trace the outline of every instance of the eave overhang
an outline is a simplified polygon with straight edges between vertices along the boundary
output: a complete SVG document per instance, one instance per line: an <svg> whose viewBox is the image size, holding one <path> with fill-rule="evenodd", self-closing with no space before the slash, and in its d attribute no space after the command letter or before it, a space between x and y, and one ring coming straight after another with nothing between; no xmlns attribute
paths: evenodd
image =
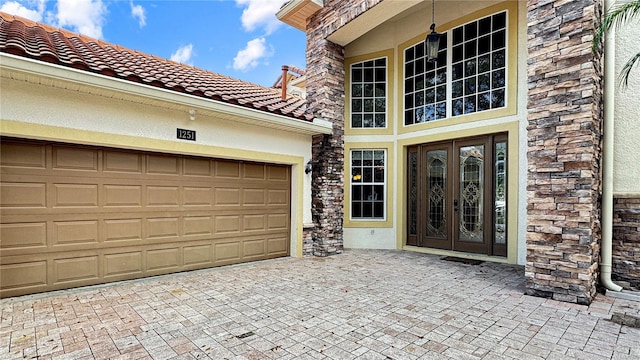
<svg viewBox="0 0 640 360"><path fill-rule="evenodd" d="M306 32L307 19L323 7L323 0L291 0L280 9L276 14L279 20L293 27Z"/></svg>
<svg viewBox="0 0 640 360"><path fill-rule="evenodd" d="M180 93L144 84L135 83L124 80L44 62L4 53L0 53L0 77L8 78L46 86L68 89L88 94L183 111L187 112L190 109L196 109L198 114L207 115L216 118L295 133L311 135L332 134L332 124L326 120L315 119L311 122L305 121L241 106L208 99L188 94Z"/></svg>
<svg viewBox="0 0 640 360"><path fill-rule="evenodd" d="M389 20L415 6L424 2L424 0L385 0L372 7L335 31L327 37L327 40L339 45L344 46L357 39L383 23Z"/></svg>

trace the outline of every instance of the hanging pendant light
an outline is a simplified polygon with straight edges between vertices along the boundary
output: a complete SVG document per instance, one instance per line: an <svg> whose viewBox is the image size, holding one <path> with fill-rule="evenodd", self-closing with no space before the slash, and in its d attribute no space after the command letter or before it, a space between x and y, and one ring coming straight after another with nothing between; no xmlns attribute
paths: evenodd
<svg viewBox="0 0 640 360"><path fill-rule="evenodd" d="M437 61L438 53L439 49L439 45L441 34L438 34L435 30L436 25L435 24L435 0L432 0L432 23L430 27L431 33L428 34L425 40L426 42L426 47L427 61L433 62Z"/></svg>

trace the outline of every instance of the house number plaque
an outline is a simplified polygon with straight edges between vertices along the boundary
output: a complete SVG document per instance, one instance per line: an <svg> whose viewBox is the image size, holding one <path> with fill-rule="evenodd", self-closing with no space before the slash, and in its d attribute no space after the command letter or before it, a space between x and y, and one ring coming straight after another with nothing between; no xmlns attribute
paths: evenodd
<svg viewBox="0 0 640 360"><path fill-rule="evenodd" d="M192 141L196 141L196 131L194 130L183 129L177 128L177 139L180 139Z"/></svg>

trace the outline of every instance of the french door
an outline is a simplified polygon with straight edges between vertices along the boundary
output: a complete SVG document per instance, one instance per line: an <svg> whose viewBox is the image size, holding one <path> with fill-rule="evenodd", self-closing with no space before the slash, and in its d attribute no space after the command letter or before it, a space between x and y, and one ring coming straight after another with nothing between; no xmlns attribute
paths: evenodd
<svg viewBox="0 0 640 360"><path fill-rule="evenodd" d="M506 256L506 192L507 170L506 166L507 136L503 134L494 135L429 144L416 145L408 148L407 225L407 244L417 246L483 254L497 256Z"/></svg>

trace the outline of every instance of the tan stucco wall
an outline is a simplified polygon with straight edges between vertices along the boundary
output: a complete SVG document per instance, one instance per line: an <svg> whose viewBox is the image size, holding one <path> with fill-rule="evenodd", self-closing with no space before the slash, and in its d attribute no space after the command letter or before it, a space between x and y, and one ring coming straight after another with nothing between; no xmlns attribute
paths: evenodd
<svg viewBox="0 0 640 360"><path fill-rule="evenodd" d="M310 184L311 174L304 174L304 165L311 157L311 135L301 134L223 119L201 112L197 112L195 121L189 120L188 107L178 110L174 104L164 107L88 94L82 92L43 85L3 77L0 81L0 135L49 140L132 149L288 164L292 166L292 230L291 255L301 255L302 224L311 222L311 193ZM176 140L176 127L197 131L197 142Z"/></svg>
<svg viewBox="0 0 640 360"><path fill-rule="evenodd" d="M615 100L614 161L614 193L622 195L631 194L640 194L640 63L636 63L631 73L628 89L617 86L618 78L612 80L616 82ZM629 59L640 51L640 20L637 19L616 30L615 62L616 66L616 77L620 72L624 65Z"/></svg>

